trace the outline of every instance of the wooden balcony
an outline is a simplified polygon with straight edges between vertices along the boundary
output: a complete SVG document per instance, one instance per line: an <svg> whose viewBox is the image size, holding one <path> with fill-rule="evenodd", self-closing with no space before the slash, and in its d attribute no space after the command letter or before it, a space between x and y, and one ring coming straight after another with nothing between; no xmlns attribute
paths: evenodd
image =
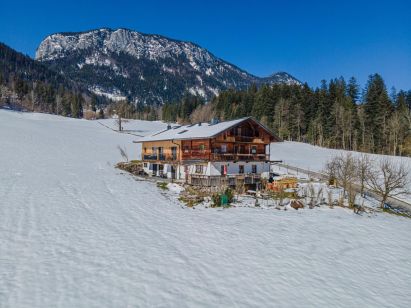
<svg viewBox="0 0 411 308"><path fill-rule="evenodd" d="M191 150L193 151L189 151L183 152L183 160L196 160L203 159L201 160L220 161L268 161L270 158L268 154L256 154L234 153L213 153L209 150L203 151Z"/></svg>
<svg viewBox="0 0 411 308"><path fill-rule="evenodd" d="M253 154L233 153L213 153L210 158L214 161L268 161L270 158L268 154Z"/></svg>
<svg viewBox="0 0 411 308"><path fill-rule="evenodd" d="M226 142L245 143L250 143L259 144L264 143L263 139L261 137L251 136L228 136L224 139L218 139L219 142Z"/></svg>
<svg viewBox="0 0 411 308"><path fill-rule="evenodd" d="M211 152L210 150L196 150L192 149L194 150L187 150L183 151L183 155L182 156L183 160L195 160L202 159L207 160L210 158Z"/></svg>
<svg viewBox="0 0 411 308"><path fill-rule="evenodd" d="M143 160L146 161L165 161L163 162L170 161L176 161L177 159L177 155L173 155L157 154L144 154L143 156Z"/></svg>
<svg viewBox="0 0 411 308"><path fill-rule="evenodd" d="M234 153L213 153L208 150L193 150L189 151L184 151L182 156L182 160L193 160L216 161L242 161L246 162L251 161L269 161L270 159L269 154L256 154ZM165 161L163 162L172 161L177 161L179 155L159 154L143 154L143 161Z"/></svg>

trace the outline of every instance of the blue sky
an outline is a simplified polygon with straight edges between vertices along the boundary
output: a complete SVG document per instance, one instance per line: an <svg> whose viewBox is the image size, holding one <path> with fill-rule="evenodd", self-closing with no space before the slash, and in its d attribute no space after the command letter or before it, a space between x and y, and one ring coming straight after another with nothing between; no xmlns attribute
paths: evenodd
<svg viewBox="0 0 411 308"><path fill-rule="evenodd" d="M392 85L399 89L411 89L411 1L296 1L223 1L154 1L84 1L72 0L63 2L55 1L3 1L0 7L0 41L22 52L34 57L36 47L46 35L57 32L81 31L103 27L117 28L122 27L148 33L161 34L172 38L192 41L206 48L216 55L258 76L265 76L278 71L286 71L313 86L319 85L321 79L356 76L363 87L369 74L378 72L383 76L389 89Z"/></svg>

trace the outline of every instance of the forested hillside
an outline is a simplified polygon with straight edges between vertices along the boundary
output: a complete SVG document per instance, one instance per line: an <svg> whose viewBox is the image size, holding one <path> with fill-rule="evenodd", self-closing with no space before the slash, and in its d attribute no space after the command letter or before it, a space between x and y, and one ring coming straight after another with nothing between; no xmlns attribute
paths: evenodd
<svg viewBox="0 0 411 308"><path fill-rule="evenodd" d="M97 104L97 97L90 97L87 92L78 87L72 82L56 72L50 70L42 64L20 53L1 43L0 44L0 105L7 105L13 108L32 111L37 111L75 117L82 117L83 107L88 101Z"/></svg>
<svg viewBox="0 0 411 308"><path fill-rule="evenodd" d="M328 82L322 81L320 88L311 89L306 83L302 86L296 85L264 85L259 88L252 86L243 91L228 90L215 97L210 104L200 106L190 112L186 109L197 107L184 100L175 106L165 105L162 114L162 118L167 121L204 121L215 117L225 120L252 115L271 128L280 137L286 140L302 141L325 147L398 155L411 155L411 91L401 91L397 92L393 89L389 96L384 81L380 75L375 74L370 76L366 86L362 92L354 77L347 82L342 78L333 79Z"/></svg>

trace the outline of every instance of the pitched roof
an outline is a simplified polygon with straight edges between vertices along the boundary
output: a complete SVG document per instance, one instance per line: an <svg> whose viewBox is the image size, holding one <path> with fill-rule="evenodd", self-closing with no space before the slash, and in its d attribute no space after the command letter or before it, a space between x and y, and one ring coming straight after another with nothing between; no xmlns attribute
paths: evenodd
<svg viewBox="0 0 411 308"><path fill-rule="evenodd" d="M221 122L215 124L205 123L198 123L189 125L179 126L175 126L169 129L163 130L147 136L143 137L136 141L137 143L151 141L177 140L192 139L204 139L211 138L241 123L247 120L251 119L257 123L267 131L275 137L273 133L259 122L255 120L250 117L247 117L234 120Z"/></svg>

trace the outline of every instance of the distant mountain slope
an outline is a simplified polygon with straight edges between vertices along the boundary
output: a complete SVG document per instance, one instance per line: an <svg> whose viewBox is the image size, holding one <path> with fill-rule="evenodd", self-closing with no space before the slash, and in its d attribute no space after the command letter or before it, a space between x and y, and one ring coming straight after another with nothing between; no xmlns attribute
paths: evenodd
<svg viewBox="0 0 411 308"><path fill-rule="evenodd" d="M158 35L149 35L126 29L100 29L79 33L59 33L48 36L40 44L36 53L36 58L51 68L84 85L90 90L97 94L102 95L118 100L126 98L136 103L156 104L180 99L186 92L209 99L220 91L231 87L239 89L244 88L253 83L280 83L295 84L300 82L286 72L278 73L266 78L259 78L227 62L216 57L205 49L193 43L175 40Z"/></svg>

